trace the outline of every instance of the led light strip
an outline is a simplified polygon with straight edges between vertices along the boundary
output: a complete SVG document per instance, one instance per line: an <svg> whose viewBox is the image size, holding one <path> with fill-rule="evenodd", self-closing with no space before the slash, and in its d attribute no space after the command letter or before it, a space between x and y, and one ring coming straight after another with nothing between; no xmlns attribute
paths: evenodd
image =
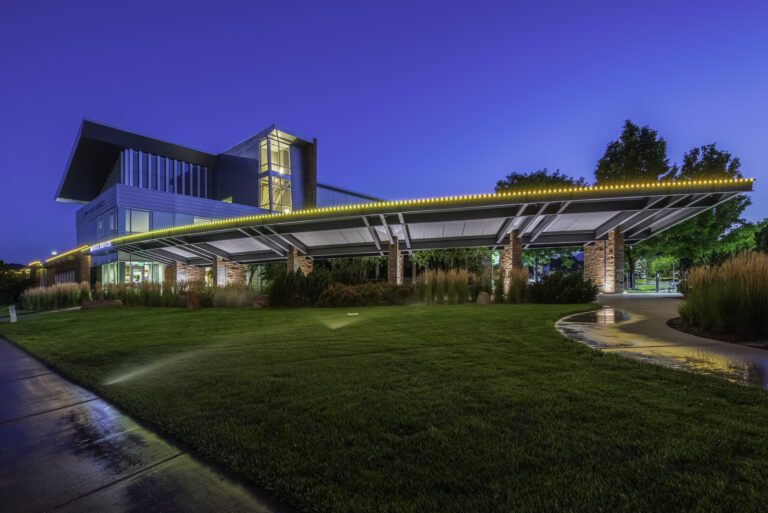
<svg viewBox="0 0 768 513"><path fill-rule="evenodd" d="M532 196L543 196L555 194L581 193L657 189L751 183L756 180L753 178L739 178L735 179L720 179L637 183L581 187L559 188L509 191L493 193L375 202L298 210L290 213L274 213L223 219L202 223L166 228L117 237L103 242L113 244L149 238L156 236L167 236L187 231L197 232L237 225L244 223L278 219L283 220L297 219L318 214L351 211L363 209L382 209L394 207L464 202ZM45 263L91 247L86 245L48 259Z"/></svg>

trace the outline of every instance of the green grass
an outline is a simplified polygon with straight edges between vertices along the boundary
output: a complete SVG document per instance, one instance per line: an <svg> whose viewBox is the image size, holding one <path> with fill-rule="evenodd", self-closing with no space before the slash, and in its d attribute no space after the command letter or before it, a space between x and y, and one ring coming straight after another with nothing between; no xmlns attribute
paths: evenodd
<svg viewBox="0 0 768 513"><path fill-rule="evenodd" d="M342 309L244 310L115 309L54 314L0 327L2 334L109 399L302 510L335 512L678 511L765 511L768 500L768 396L760 390L602 354L562 338L552 327L557 318L586 307L554 305L364 307L355 318Z"/></svg>

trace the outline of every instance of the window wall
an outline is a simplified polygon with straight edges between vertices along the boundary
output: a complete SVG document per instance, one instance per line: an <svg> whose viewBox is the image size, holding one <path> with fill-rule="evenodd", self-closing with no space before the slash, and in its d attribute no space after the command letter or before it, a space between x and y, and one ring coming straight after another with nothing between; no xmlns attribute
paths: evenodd
<svg viewBox="0 0 768 513"><path fill-rule="evenodd" d="M291 191L291 174L290 147L293 139L279 131L275 130L259 141L259 207L272 211L288 213L292 210Z"/></svg>
<svg viewBox="0 0 768 513"><path fill-rule="evenodd" d="M159 191L211 199L213 198L213 171L205 166L173 159L135 150L127 149L122 151L104 185L103 190L119 183L125 185Z"/></svg>
<svg viewBox="0 0 768 513"><path fill-rule="evenodd" d="M102 265L102 284L106 285L115 284L129 284L138 285L142 283L162 283L162 279L164 274L164 265L156 262L132 261L119 261Z"/></svg>

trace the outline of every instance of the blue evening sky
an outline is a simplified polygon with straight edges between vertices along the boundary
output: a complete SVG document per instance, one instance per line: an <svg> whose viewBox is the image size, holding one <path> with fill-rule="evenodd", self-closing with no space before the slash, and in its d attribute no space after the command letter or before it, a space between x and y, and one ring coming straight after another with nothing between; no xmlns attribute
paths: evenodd
<svg viewBox="0 0 768 513"><path fill-rule="evenodd" d="M759 178L748 215L753 221L768 216L768 1L547 2L419 1L200 2L24 1L2 0L0 18L0 260L24 262L75 246L75 206L52 201L82 117L215 153L275 122L319 139L319 180L388 198L406 198L491 191L497 179L512 171L530 171L543 167L589 178L608 141L617 137L625 118L654 127L668 140L670 161L680 161L686 149L714 142L740 158L745 175Z"/></svg>

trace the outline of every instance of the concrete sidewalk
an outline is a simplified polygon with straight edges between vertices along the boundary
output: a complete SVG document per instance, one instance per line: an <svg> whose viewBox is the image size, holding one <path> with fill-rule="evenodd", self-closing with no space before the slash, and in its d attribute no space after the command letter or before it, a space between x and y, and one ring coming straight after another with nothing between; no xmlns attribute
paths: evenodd
<svg viewBox="0 0 768 513"><path fill-rule="evenodd" d="M220 472L142 426L93 394L65 379L0 337L0 508L4 513L57 511L66 512L291 512Z"/></svg>
<svg viewBox="0 0 768 513"><path fill-rule="evenodd" d="M768 390L768 350L699 337L671 328L666 324L668 320L678 317L677 308L682 299L665 295L616 294L599 296L598 302L606 309L593 320L589 316L574 316L560 321L555 325L564 335L601 350L686 371L719 376L735 382L759 386ZM627 312L629 319L622 319L621 312Z"/></svg>

